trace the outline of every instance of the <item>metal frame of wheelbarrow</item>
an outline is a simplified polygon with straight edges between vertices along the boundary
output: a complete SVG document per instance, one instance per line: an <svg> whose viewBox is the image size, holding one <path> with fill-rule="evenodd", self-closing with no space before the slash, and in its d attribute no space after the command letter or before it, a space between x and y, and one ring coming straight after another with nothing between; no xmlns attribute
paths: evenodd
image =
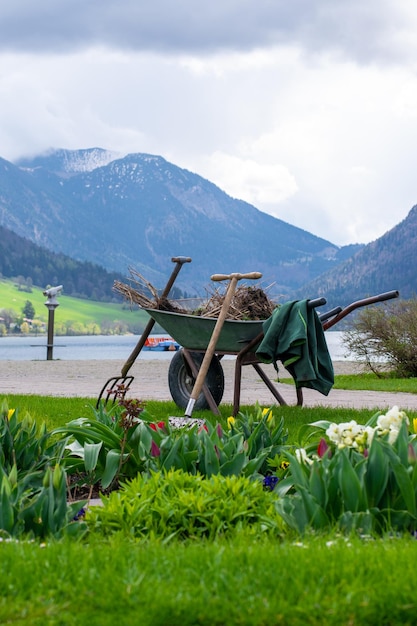
<svg viewBox="0 0 417 626"><path fill-rule="evenodd" d="M233 415L239 413L242 371L242 367L246 365L252 365L262 380L280 405L286 405L287 403L273 383L263 370L255 353L257 347L264 337L265 333L261 332L251 340L240 351L222 350L215 350L215 356L221 358L225 355L236 355L234 387ZM355 301L344 308L337 307L327 312L318 315L325 331L332 327L353 311L359 308L398 297L399 291L392 291ZM191 376L196 380L199 372L199 368L192 355L204 353L206 350L183 347L180 352L184 359L184 363L189 370ZM202 387L202 391L209 407L214 414L219 414L218 404L205 380ZM323 298L308 301L309 305L314 307L323 306L327 301ZM302 388L297 388L297 406L303 406L303 395ZM158 321L162 327L164 322Z"/></svg>
<svg viewBox="0 0 417 626"><path fill-rule="evenodd" d="M121 371L121 375L109 378L103 386L97 400L96 405L97 409L104 396L104 401L106 404L111 396L114 401L116 394L119 398L124 397L135 377L127 375L136 360L145 344L145 343L155 324L155 320L150 318L136 345L123 366ZM170 258L175 265L174 269L168 281L159 298L159 300L167 298L180 270L185 263L189 263L193 260L190 257L180 256Z"/></svg>

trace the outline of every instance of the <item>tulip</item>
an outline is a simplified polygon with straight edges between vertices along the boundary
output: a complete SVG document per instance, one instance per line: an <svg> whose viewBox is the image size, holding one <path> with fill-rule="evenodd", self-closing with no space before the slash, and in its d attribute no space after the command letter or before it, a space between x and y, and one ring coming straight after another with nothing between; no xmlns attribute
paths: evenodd
<svg viewBox="0 0 417 626"><path fill-rule="evenodd" d="M318 446L317 453L320 458L323 458L328 450L329 450L329 447L325 439L323 438L321 438Z"/></svg>
<svg viewBox="0 0 417 626"><path fill-rule="evenodd" d="M153 441L152 440L151 447L151 452L152 456L156 457L160 456L160 449L158 445Z"/></svg>
<svg viewBox="0 0 417 626"><path fill-rule="evenodd" d="M234 417L232 416L231 416L227 418L227 425L230 430L234 425L236 421Z"/></svg>

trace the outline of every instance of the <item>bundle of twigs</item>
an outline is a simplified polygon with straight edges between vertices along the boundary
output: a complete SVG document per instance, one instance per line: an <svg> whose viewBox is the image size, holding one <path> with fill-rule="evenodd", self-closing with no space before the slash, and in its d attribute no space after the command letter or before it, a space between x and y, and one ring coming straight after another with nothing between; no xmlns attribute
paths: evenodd
<svg viewBox="0 0 417 626"><path fill-rule="evenodd" d="M261 287L242 285L237 287L231 301L227 316L228 319L237 320L264 320L270 317L273 311L276 306ZM197 311L198 315L216 318L218 317L225 298L225 292L221 293L217 288L211 295L204 306Z"/></svg>
<svg viewBox="0 0 417 626"><path fill-rule="evenodd" d="M136 304L142 308L155 309L192 314L204 317L217 318L223 305L226 291L221 292L218 288L208 294L205 304L196 310L192 311L180 307L173 302L159 297L158 291L155 287L133 268L129 268L130 276L130 285L116 280L112 288L132 304ZM230 305L227 318L234 320L264 320L270 317L276 305L261 287L241 285L237 287Z"/></svg>
<svg viewBox="0 0 417 626"><path fill-rule="evenodd" d="M130 284L120 282L116 280L113 285L113 290L121 295L130 302L130 305L136 304L142 308L157 309L167 311L173 311L185 314L186 310L176 306L166 298L161 298L157 289L138 272L134 268L129 267L130 278L128 279Z"/></svg>

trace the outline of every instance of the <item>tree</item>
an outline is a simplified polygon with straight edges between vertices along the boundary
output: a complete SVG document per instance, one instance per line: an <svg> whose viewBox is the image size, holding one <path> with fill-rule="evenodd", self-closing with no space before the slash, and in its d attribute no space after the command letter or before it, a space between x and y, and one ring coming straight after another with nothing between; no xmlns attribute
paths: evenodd
<svg viewBox="0 0 417 626"><path fill-rule="evenodd" d="M29 334L30 330L29 324L27 322L23 322L20 327L20 332L25 335Z"/></svg>
<svg viewBox="0 0 417 626"><path fill-rule="evenodd" d="M0 316L2 320L6 327L7 331L11 330L10 329L11 324L12 324L16 321L17 317L17 315L14 309L2 309L0 312Z"/></svg>
<svg viewBox="0 0 417 626"><path fill-rule="evenodd" d="M362 359L370 370L381 376L382 369L381 365L388 365L393 369L395 374L401 377L417 377L417 299L402 300L384 307L367 307L359 312L353 324L353 328L344 333L343 340L348 349Z"/></svg>
<svg viewBox="0 0 417 626"><path fill-rule="evenodd" d="M35 316L35 310L33 305L31 301L27 300L26 301L24 307L22 308L22 312L25 317L26 318L32 320Z"/></svg>

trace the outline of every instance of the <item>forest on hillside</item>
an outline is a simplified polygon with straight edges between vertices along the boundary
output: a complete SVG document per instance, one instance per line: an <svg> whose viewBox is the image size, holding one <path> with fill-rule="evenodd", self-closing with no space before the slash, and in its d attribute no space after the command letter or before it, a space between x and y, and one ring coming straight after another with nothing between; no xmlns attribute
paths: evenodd
<svg viewBox="0 0 417 626"><path fill-rule="evenodd" d="M115 280L125 280L121 274L109 272L97 265L90 262L83 262L77 261L63 254L55 253L39 246L7 229L0 226L0 277L11 278L23 286L26 285L29 292L31 285L43 286L64 284L66 294L74 297L85 298L103 302L120 301L121 299L112 289Z"/></svg>

